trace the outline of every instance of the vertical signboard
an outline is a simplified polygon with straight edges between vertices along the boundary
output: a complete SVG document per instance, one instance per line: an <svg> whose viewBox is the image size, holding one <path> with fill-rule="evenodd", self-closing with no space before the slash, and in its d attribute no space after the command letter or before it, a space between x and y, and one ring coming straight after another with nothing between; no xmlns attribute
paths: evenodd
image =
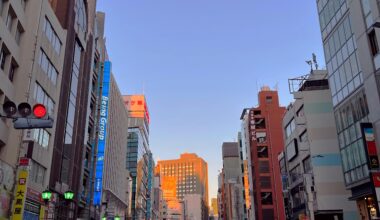
<svg viewBox="0 0 380 220"><path fill-rule="evenodd" d="M23 169L19 171L17 182L14 199L13 206L13 220L21 220L23 219L24 205L26 198L27 189L27 185L28 171L25 169Z"/></svg>
<svg viewBox="0 0 380 220"><path fill-rule="evenodd" d="M375 140L375 136L373 127L372 123L361 123L362 136L366 153L367 159L368 168L370 171L370 176L373 188L376 193L376 197L377 202L378 204L379 203L380 195L380 178L379 161L377 153L377 149ZM376 214L377 217L379 215L378 210ZM377 204L377 210L379 209L379 205Z"/></svg>
<svg viewBox="0 0 380 220"><path fill-rule="evenodd" d="M93 202L95 206L101 205L102 194L103 176L104 160L106 145L106 137L107 123L108 113L109 91L110 80L111 68L111 62L107 61L104 64L104 68L102 88L102 93L100 107L99 127L98 142L97 156L95 176L94 195Z"/></svg>

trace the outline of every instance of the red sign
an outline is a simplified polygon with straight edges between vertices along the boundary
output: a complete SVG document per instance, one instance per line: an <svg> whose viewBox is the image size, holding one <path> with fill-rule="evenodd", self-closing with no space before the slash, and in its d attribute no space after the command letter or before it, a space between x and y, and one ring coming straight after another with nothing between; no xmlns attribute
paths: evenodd
<svg viewBox="0 0 380 220"><path fill-rule="evenodd" d="M372 173L373 182L375 187L376 188L380 187L380 172L375 172L377 173Z"/></svg>
<svg viewBox="0 0 380 220"><path fill-rule="evenodd" d="M377 152L376 145L375 141L367 141L368 156L369 155L373 156L377 155Z"/></svg>
<svg viewBox="0 0 380 220"><path fill-rule="evenodd" d="M20 178L19 181L19 185L25 185L26 183L26 179L24 178Z"/></svg>
<svg viewBox="0 0 380 220"><path fill-rule="evenodd" d="M29 164L29 158L24 157L20 157L22 158L19 158L19 166L28 166Z"/></svg>

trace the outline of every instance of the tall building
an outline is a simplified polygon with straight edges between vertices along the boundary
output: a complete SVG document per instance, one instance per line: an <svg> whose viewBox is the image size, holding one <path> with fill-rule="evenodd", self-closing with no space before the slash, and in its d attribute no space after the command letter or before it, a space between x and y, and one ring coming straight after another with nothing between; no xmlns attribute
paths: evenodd
<svg viewBox="0 0 380 220"><path fill-rule="evenodd" d="M38 218L39 214L43 215L43 204L40 200L41 192L47 188L50 175L55 170L51 168L52 156L56 131L60 125L58 122L61 85L63 84L63 75L65 75L64 58L66 51L67 34L65 28L61 24L49 2L41 0L31 1L8 1L0 0L0 105L7 101L12 101L18 104L26 102L32 105L39 103L45 104L48 114L54 121L54 126L50 129L15 130L10 119L1 118L0 124L0 219L9 219L10 215L14 218ZM26 187L21 200L14 191L18 183L18 178L22 172L18 163L20 157L28 158L30 168L27 172ZM19 198L17 206L12 204L15 197ZM5 115L1 110L1 115Z"/></svg>
<svg viewBox="0 0 380 220"><path fill-rule="evenodd" d="M94 189L94 196L93 200L94 204L100 208L100 216L111 217L118 216L124 218L128 205L127 192L129 173L125 167L126 161L126 149L128 134L124 126L128 124L128 113L124 105L124 102L115 80L111 71L111 62L107 61L104 64L104 70L102 86L102 94L100 110L97 156Z"/></svg>
<svg viewBox="0 0 380 220"><path fill-rule="evenodd" d="M81 200L83 177L82 178L83 160L83 155L87 148L86 131L87 110L91 82L94 51L94 36L96 1L92 0L61 1L57 0L49 0L50 3L61 25L65 30L67 37L66 43L62 46L65 50L63 66L61 90L59 94L60 98L58 105L57 118L57 127L55 133L52 163L52 171L49 180L49 190L53 192L54 201L49 204L55 208L54 218L59 219L71 219L76 217L78 213ZM63 195L68 190L73 191L75 195L73 200L68 209L58 205L65 201Z"/></svg>
<svg viewBox="0 0 380 220"><path fill-rule="evenodd" d="M129 113L128 130L128 141L126 159L127 157L126 168L130 171L132 178L132 202L131 206L132 212L132 219L144 219L152 211L146 208L151 208L150 202L150 189L148 188L149 176L152 178L151 172L153 172L153 166L148 165L152 162L152 156L149 147L149 121L150 123L149 113L146 100L144 95L128 95L123 97L124 99L124 103Z"/></svg>
<svg viewBox="0 0 380 220"><path fill-rule="evenodd" d="M208 170L207 163L203 159L194 154L189 153L185 153L181 154L179 159L167 160L162 160L157 162L156 171L162 178L169 177L174 177L177 182L174 189L171 190L176 191L177 198L179 201L183 201L185 194L200 194L202 197L202 219L205 220L208 218Z"/></svg>
<svg viewBox="0 0 380 220"><path fill-rule="evenodd" d="M327 78L328 76L327 71L323 70L313 70L310 74L289 80L289 88L295 88L290 91L295 99L288 107L283 120L284 140L285 144L283 157L280 157L280 165L281 175L289 178L283 178L284 202L287 211L286 214L289 219L298 219L307 217L309 219L359 219L356 209L356 203L347 200L351 193L345 188L343 174L341 167L342 162L339 151L339 146L336 131L332 101Z"/></svg>
<svg viewBox="0 0 380 220"><path fill-rule="evenodd" d="M250 172L252 183L250 183L251 199L253 198L253 204L250 205L254 208L256 220L264 220L276 219L281 220L285 219L285 215L282 191L281 182L281 177L277 160L277 156L283 151L283 138L282 121L286 108L279 106L279 99L277 91L272 91L267 87L263 87L258 95L258 106L250 109L245 109L242 114L242 118L247 117L248 119L245 129L245 140L247 140L249 159L248 166L252 168Z"/></svg>
<svg viewBox="0 0 380 220"><path fill-rule="evenodd" d="M98 130L99 125L101 100L102 96L104 63L108 60L104 34L105 14L97 11L95 19L95 33L94 35L95 41L92 61L91 80L88 97L86 121L85 131L87 131L85 138L86 147L83 153L83 163L81 173L81 182L80 193L78 196L80 201L79 205L78 216L85 219L94 218L98 215L96 208L93 204L94 186L96 166L96 156L98 145Z"/></svg>
<svg viewBox="0 0 380 220"><path fill-rule="evenodd" d="M224 142L222 145L223 169L222 176L223 174L224 196L223 203L225 214L224 219L230 219L243 220L247 219L245 201L243 166L241 158L241 153L240 148L238 142Z"/></svg>
<svg viewBox="0 0 380 220"><path fill-rule="evenodd" d="M316 0L317 4L322 38L332 97L341 156L343 163L344 180L346 187L352 191L349 199L357 202L359 213L362 219L368 219L375 216L379 216L379 208L380 194L374 191L379 191L377 179L379 172L368 172L379 168L377 164L369 163L378 161L379 147L375 145L380 139L380 115L378 110L380 106L379 89L379 77L376 73L380 67L379 44L379 2L374 0L361 0L354 1L342 0L338 1L332 0ZM369 132L367 138L362 137L364 132Z"/></svg>

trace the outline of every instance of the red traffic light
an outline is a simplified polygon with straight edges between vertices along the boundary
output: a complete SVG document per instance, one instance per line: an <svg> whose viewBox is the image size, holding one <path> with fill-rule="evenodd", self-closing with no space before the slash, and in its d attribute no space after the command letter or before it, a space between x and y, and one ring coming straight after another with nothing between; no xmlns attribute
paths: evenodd
<svg viewBox="0 0 380 220"><path fill-rule="evenodd" d="M44 105L40 104L35 104L37 105L34 105L33 109L33 113L35 117L40 118L44 117L46 114L46 109Z"/></svg>

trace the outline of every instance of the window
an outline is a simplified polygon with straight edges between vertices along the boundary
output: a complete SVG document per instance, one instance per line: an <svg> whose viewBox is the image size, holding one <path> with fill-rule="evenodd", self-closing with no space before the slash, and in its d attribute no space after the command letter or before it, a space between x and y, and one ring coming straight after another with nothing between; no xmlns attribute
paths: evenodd
<svg viewBox="0 0 380 220"><path fill-rule="evenodd" d="M294 182L299 178L301 178L301 168L298 164L297 166L290 170L289 174L292 182Z"/></svg>
<svg viewBox="0 0 380 220"><path fill-rule="evenodd" d="M84 0L76 0L75 10L76 14L76 20L75 18L76 23L82 32L86 32L87 28L87 18L85 5L83 1Z"/></svg>
<svg viewBox="0 0 380 220"><path fill-rule="evenodd" d="M48 18L45 17L45 21L44 30L45 34L52 46L55 50L57 54L60 54L60 52L62 44L52 25L48 19Z"/></svg>
<svg viewBox="0 0 380 220"><path fill-rule="evenodd" d="M299 137L300 142L302 143L303 142L307 142L308 141L308 137L307 130L305 130Z"/></svg>
<svg viewBox="0 0 380 220"><path fill-rule="evenodd" d="M16 69L17 69L18 65L13 61L12 62L9 70L9 74L8 77L11 82L13 82L14 77Z"/></svg>
<svg viewBox="0 0 380 220"><path fill-rule="evenodd" d="M260 187L264 189L268 189L271 188L271 178L268 176L260 176Z"/></svg>
<svg viewBox="0 0 380 220"><path fill-rule="evenodd" d="M272 96L266 96L266 103L272 103Z"/></svg>
<svg viewBox="0 0 380 220"><path fill-rule="evenodd" d="M371 51L373 56L377 55L379 51L378 43L376 37L375 29L371 31L368 35L370 46Z"/></svg>
<svg viewBox="0 0 380 220"><path fill-rule="evenodd" d="M297 156L298 152L298 146L297 139L293 139L286 147L286 152L287 160L290 161L295 157Z"/></svg>
<svg viewBox="0 0 380 220"><path fill-rule="evenodd" d="M31 161L31 170L29 174L29 177L31 181L35 183L43 185L42 184L44 183L44 179L46 170L43 166L32 160Z"/></svg>
<svg viewBox="0 0 380 220"><path fill-rule="evenodd" d="M45 52L41 49L40 51L40 55L39 64L41 68L46 74L50 80L55 86L57 82L58 73L54 66L47 56Z"/></svg>
<svg viewBox="0 0 380 220"><path fill-rule="evenodd" d="M47 108L49 114L53 114L54 110L55 103L54 102L41 86L36 82L35 87L34 94L34 98L38 104L39 103L44 104Z"/></svg>
<svg viewBox="0 0 380 220"><path fill-rule="evenodd" d="M268 158L268 147L266 146L259 146L257 147L258 157L261 158Z"/></svg>
<svg viewBox="0 0 380 220"><path fill-rule="evenodd" d="M304 158L303 165L304 169L304 173L310 173L311 169L312 169L311 164L311 160L310 156L308 157L305 159Z"/></svg>
<svg viewBox="0 0 380 220"><path fill-rule="evenodd" d="M266 141L266 132L256 132L256 136L258 144L259 143L265 143Z"/></svg>
<svg viewBox="0 0 380 220"><path fill-rule="evenodd" d="M6 23L7 29L11 32L12 30L13 22L15 18L15 16L12 8L10 8L6 19Z"/></svg>
<svg viewBox="0 0 380 220"><path fill-rule="evenodd" d="M21 36L24 31L21 25L19 24L21 23L19 23L16 30L15 39L18 45L19 45L21 40Z"/></svg>
<svg viewBox="0 0 380 220"><path fill-rule="evenodd" d="M262 173L269 173L269 162L267 161L259 161L259 172Z"/></svg>
<svg viewBox="0 0 380 220"><path fill-rule="evenodd" d="M273 204L272 193L270 192L261 192L261 203L264 205L271 205Z"/></svg>
<svg viewBox="0 0 380 220"><path fill-rule="evenodd" d="M302 105L299 109L296 114L298 116L296 117L300 117L304 116L304 106Z"/></svg>
<svg viewBox="0 0 380 220"><path fill-rule="evenodd" d="M34 129L34 138L35 142L39 144L41 146L45 148L47 148L49 144L50 136L50 134L44 129Z"/></svg>
<svg viewBox="0 0 380 220"><path fill-rule="evenodd" d="M3 47L0 52L0 67L3 71L5 67L5 65L6 59L9 53L7 53L7 52L4 47Z"/></svg>
<svg viewBox="0 0 380 220"><path fill-rule="evenodd" d="M285 130L285 134L287 139L291 134L292 134L295 129L295 121L293 117L290 122L286 125Z"/></svg>

